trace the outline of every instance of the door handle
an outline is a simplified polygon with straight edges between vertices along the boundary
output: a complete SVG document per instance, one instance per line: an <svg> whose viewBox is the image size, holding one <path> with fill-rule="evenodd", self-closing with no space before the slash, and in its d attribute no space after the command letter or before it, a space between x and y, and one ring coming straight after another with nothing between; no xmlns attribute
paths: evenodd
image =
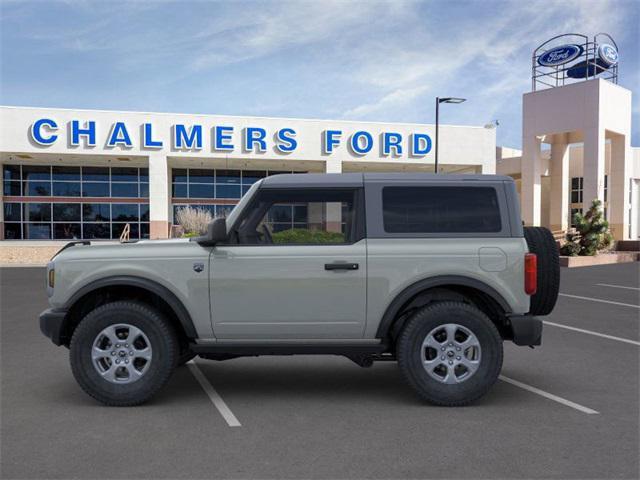
<svg viewBox="0 0 640 480"><path fill-rule="evenodd" d="M358 270L359 268L359 264L357 263L330 263L324 265L325 270L331 271L332 270Z"/></svg>

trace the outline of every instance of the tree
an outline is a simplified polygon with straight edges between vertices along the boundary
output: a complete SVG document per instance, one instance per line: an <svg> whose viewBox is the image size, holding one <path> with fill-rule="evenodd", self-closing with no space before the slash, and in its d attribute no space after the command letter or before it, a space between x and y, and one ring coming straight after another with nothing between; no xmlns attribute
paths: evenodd
<svg viewBox="0 0 640 480"><path fill-rule="evenodd" d="M578 255L583 256L592 256L603 250L609 248L613 242L613 238L609 231L609 223L605 220L600 200L595 199L592 203L588 211L584 214L580 213L576 213L573 218L575 226L575 232L571 232L567 233L566 238L567 242L562 246L561 251L562 255L574 256Z"/></svg>

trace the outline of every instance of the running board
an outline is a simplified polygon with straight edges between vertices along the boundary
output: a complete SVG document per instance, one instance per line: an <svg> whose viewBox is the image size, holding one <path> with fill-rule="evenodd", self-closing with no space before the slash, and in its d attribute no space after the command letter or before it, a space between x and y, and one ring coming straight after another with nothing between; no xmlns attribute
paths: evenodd
<svg viewBox="0 0 640 480"><path fill-rule="evenodd" d="M218 355L247 356L272 355L320 355L324 354L343 355L348 357L366 355L378 355L388 351L388 346L383 343L372 344L352 343L308 343L304 344L296 343L269 344L261 343L244 343L240 344L236 343L229 343L217 342L213 344L190 344L190 350L199 355L205 355L209 354Z"/></svg>

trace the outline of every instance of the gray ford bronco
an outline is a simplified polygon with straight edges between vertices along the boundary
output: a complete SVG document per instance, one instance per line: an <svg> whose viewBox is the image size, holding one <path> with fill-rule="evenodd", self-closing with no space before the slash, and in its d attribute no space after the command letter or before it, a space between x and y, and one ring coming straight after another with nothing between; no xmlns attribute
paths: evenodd
<svg viewBox="0 0 640 480"><path fill-rule="evenodd" d="M352 173L276 175L256 182L227 217L213 220L206 235L197 238L143 241L115 245L72 242L57 253L48 265L46 281L51 308L40 314L40 329L57 345L69 347L71 368L80 386L94 398L108 405L127 406L143 403L167 383L174 369L197 356L214 361L246 356L306 354L342 355L367 368L377 361L397 361L402 374L421 398L437 405L464 406L485 394L495 382L502 368L504 339L525 346L541 345L542 322L536 316L549 314L556 303L559 284L559 261L554 239L547 229L523 227L515 184L511 178L491 175L456 175Z"/></svg>

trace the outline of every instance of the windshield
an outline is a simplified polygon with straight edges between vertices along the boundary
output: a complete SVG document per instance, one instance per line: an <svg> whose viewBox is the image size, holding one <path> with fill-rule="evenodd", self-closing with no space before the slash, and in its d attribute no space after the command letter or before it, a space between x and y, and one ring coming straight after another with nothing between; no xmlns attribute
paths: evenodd
<svg viewBox="0 0 640 480"><path fill-rule="evenodd" d="M249 202L259 187L263 180L258 180L260 181L255 182L243 196L239 202L228 215L226 218L227 231L230 231L231 226L235 223L239 214L245 207Z"/></svg>

